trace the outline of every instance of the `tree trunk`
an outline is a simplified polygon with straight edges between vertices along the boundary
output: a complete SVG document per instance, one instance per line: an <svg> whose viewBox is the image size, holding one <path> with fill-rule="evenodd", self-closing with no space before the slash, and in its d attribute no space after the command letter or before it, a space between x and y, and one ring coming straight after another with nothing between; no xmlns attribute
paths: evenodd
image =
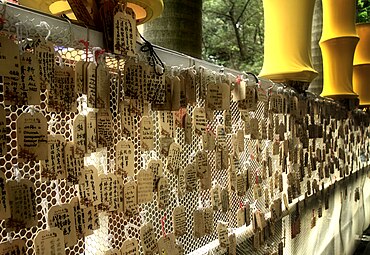
<svg viewBox="0 0 370 255"><path fill-rule="evenodd" d="M164 0L164 11L160 17L148 23L144 24L144 37L153 44L174 50L197 58L201 58L202 46L202 0Z"/></svg>
<svg viewBox="0 0 370 255"><path fill-rule="evenodd" d="M322 0L316 0L313 19L312 28L312 42L311 40L312 45L311 47L313 67L318 72L318 76L312 81L309 87L309 91L319 95L322 91L323 85L323 63L321 51L319 44L322 32L323 17L322 8Z"/></svg>
<svg viewBox="0 0 370 255"><path fill-rule="evenodd" d="M237 43L239 50L240 59L243 61L246 59L246 55L244 51L244 47L240 34L240 32L237 26L237 22L235 20L233 16L230 17L231 21L235 34L237 42Z"/></svg>

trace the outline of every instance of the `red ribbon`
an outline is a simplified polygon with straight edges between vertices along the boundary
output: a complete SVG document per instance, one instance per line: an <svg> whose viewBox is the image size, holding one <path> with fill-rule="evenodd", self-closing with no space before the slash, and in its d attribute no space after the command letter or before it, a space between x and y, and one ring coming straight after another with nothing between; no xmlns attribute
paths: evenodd
<svg viewBox="0 0 370 255"><path fill-rule="evenodd" d="M239 85L241 81L242 80L240 75L238 75L235 81L237 81L235 82Z"/></svg>
<svg viewBox="0 0 370 255"><path fill-rule="evenodd" d="M85 46L86 56L86 61L88 61L88 55L89 45L89 41L86 41L82 39L78 41L83 44Z"/></svg>
<svg viewBox="0 0 370 255"><path fill-rule="evenodd" d="M165 226L165 224L166 216L163 216L161 220L162 229L162 233L164 237L166 237Z"/></svg>
<svg viewBox="0 0 370 255"><path fill-rule="evenodd" d="M105 53L105 49L101 49L103 50L98 50L95 52L95 56L94 56L96 60L96 62L98 62L98 58L99 56L104 54Z"/></svg>
<svg viewBox="0 0 370 255"><path fill-rule="evenodd" d="M240 201L239 205L240 209L242 209L244 205L243 206L243 202Z"/></svg>

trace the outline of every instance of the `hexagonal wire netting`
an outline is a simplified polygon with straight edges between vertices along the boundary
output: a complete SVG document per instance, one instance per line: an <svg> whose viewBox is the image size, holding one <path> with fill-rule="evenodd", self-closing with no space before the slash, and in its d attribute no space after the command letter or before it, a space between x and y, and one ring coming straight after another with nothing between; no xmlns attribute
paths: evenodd
<svg viewBox="0 0 370 255"><path fill-rule="evenodd" d="M193 237L193 212L199 205L200 200L204 207L210 205L210 191L199 191L189 192L177 200L175 188L179 185L177 176L164 170L164 175L168 178L170 188L172 186L170 203L164 211L157 207L157 198L155 193L153 201L139 206L139 211L145 211L145 221L153 223L157 239L162 235L161 219L165 216L170 219L174 208L179 204L186 207L187 233L176 240L183 245L185 253L190 253L217 239L216 225L218 221L228 222L229 228L236 228L236 213L240 202L255 202L254 208L268 214L269 210L265 205L264 196L255 201L252 188L244 196L239 198L234 192L230 192L230 210L225 213L218 211L214 211L214 230L212 234L199 238ZM93 235L79 239L75 246L66 248L66 254L102 254L110 248L120 248L127 236L139 238L139 231L134 228L124 229L128 222L140 227L143 220L139 214L129 218L121 213L114 213L101 212L99 216L100 220L100 229L95 231ZM26 239L27 254L34 254L33 245L33 239L38 231L46 228L46 221L42 208L42 200L46 199L49 208L53 205L57 204L56 193L59 189L61 203L67 203L77 195L76 187L68 185L66 181L60 181L57 189L54 182L40 182L40 165L37 161L19 164L22 177L29 179L35 184L38 219L38 225L34 227L11 232L12 237ZM121 125L122 115L120 104L124 98L122 84L117 76L112 76L110 87L110 108L113 119L113 146L87 157L86 161L95 163L98 169L114 173L115 165L115 145L124 138ZM28 106L5 106L2 93L0 100L6 111L8 133L7 138L8 152L4 157L0 157L0 166L9 180L14 178L13 165L18 163L17 158L16 123L17 117L25 111ZM162 160L165 167L168 159L160 153L160 124L158 112L150 110L148 114L153 120L155 135L155 147L153 151L143 153L140 148L139 132L140 114L134 115L134 136L126 138L134 143L135 151L135 174L139 170L145 168L149 158L157 158ZM71 40L70 30L59 30L55 27L51 27L51 40L56 44L55 49L59 56L56 60L60 65L62 61L65 65L74 66L77 60L86 59L84 46ZM48 112L46 108L46 93L42 92L41 97L42 101L40 105L36 107L48 120L58 124L49 127L54 134L62 134L68 142L72 140L72 125L73 119L77 112L64 112L60 113ZM289 225L286 217L283 222L277 222L275 226L275 235L267 240L259 250L254 249L252 240L248 238L240 242L238 248L239 252L251 254L265 254L277 251L277 246L284 235L288 241L289 231ZM184 140L184 129L176 128L174 140L182 147L181 168L194 161L194 155L201 147L202 139L193 132L193 139L191 144L186 144ZM252 172L252 181L260 174L261 162L256 162L256 145L257 141L245 136L245 149L240 155L240 165L243 169L247 168ZM216 151L208 151L208 158L212 171L212 180L217 182L222 187L228 187L227 170L219 168L216 164ZM232 132L234 135L238 129L245 129L237 103L231 102ZM37 38L45 35L45 31L34 25L30 16L29 21L23 24L29 38ZM106 59L106 65L114 72L118 73L117 68L123 73L124 61L118 62L111 54ZM264 103L258 102L256 111L249 112L250 116L267 123L267 119L264 115ZM4 31L16 34L17 16L6 16L7 22L4 27ZM223 115L223 111L216 111L212 120L208 122L210 130L215 130ZM272 141L260 140L261 155L271 154ZM197 90L198 98L196 106L204 107L204 101L198 97L201 86L208 86L198 78L197 83ZM1 221L0 241L7 241L7 231L4 221ZM310 177L305 176L301 184L302 195L307 190L306 181L313 178L317 178L317 172ZM165 220L164 227L167 233L174 231L171 220ZM281 171L278 156L272 156L275 171ZM274 174L262 181L262 187L268 187ZM231 136L227 135L227 148L232 152ZM287 254L293 254L295 248L286 247ZM195 106L187 106L187 112L191 115ZM89 61L92 61L92 47L89 47ZM214 75L209 71L208 80L214 79ZM275 190L275 199L282 194ZM274 114L283 120L284 116L280 114ZM318 142L315 146L322 147L322 143ZM144 252L140 245L140 253ZM0 84L2 92L4 86ZM224 254L227 250L220 250ZM301 235L298 239L305 237Z"/></svg>

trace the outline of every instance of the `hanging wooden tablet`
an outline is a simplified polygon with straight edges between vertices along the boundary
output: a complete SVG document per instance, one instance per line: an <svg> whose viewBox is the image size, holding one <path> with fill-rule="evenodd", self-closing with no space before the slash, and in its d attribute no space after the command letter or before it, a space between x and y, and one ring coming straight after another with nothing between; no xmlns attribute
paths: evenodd
<svg viewBox="0 0 370 255"><path fill-rule="evenodd" d="M86 116L86 153L88 153L88 154L96 152L97 144L97 116L95 112L89 112Z"/></svg>
<svg viewBox="0 0 370 255"><path fill-rule="evenodd" d="M65 253L65 249L64 236L62 230L56 227L52 228L38 231L33 241L34 245L34 250L36 255L47 255L51 254L60 255L64 255Z"/></svg>
<svg viewBox="0 0 370 255"><path fill-rule="evenodd" d="M212 234L214 229L213 228L214 215L214 211L212 207L207 207L203 209L204 217L204 226L205 234L208 235Z"/></svg>
<svg viewBox="0 0 370 255"><path fill-rule="evenodd" d="M275 140L272 145L273 145L272 150L272 154L276 156L277 155L279 155L280 147L280 142L277 140Z"/></svg>
<svg viewBox="0 0 370 255"><path fill-rule="evenodd" d="M95 167L90 165L91 166L85 166L82 172L82 177L78 187L78 195L80 199L82 209L83 208L89 206L95 205L99 205L101 202L101 198L99 186L100 182L97 171Z"/></svg>
<svg viewBox="0 0 370 255"><path fill-rule="evenodd" d="M222 93L221 88L219 83L216 83L212 82L208 84L206 101L206 105L205 107L210 110L222 110L222 99L223 101L222 95L223 97Z"/></svg>
<svg viewBox="0 0 370 255"><path fill-rule="evenodd" d="M151 103L152 110L157 111L171 111L172 109L172 90L173 92L172 83L173 77L168 75L165 75L164 82L163 93L163 97L164 101L162 102L157 102L155 101Z"/></svg>
<svg viewBox="0 0 370 255"><path fill-rule="evenodd" d="M137 181L137 196L138 204L141 204L151 202L153 199L153 176L152 172L148 169L149 170L145 170L141 169L142 170L139 170L136 177Z"/></svg>
<svg viewBox="0 0 370 255"><path fill-rule="evenodd" d="M160 127L160 135L164 136L168 136L173 137L174 135L175 122L174 118L174 114L170 111L164 111L162 112L158 112L158 115Z"/></svg>
<svg viewBox="0 0 370 255"><path fill-rule="evenodd" d="M243 152L245 150L244 137L244 130L240 130L242 129L238 130L236 136L237 144L238 152Z"/></svg>
<svg viewBox="0 0 370 255"><path fill-rule="evenodd" d="M123 194L124 202L123 206L124 212L127 215L132 216L130 215L135 215L137 212L138 207L137 198L137 185L135 181L131 180L124 184Z"/></svg>
<svg viewBox="0 0 370 255"><path fill-rule="evenodd" d="M205 174L211 170L209 170L208 159L208 154L204 151L198 151L196 154L196 161L195 159L196 164L195 168L197 169L197 175L199 179L203 178Z"/></svg>
<svg viewBox="0 0 370 255"><path fill-rule="evenodd" d="M126 239L123 243L120 250L122 255L139 255L139 251L138 240L135 238L129 238L131 239Z"/></svg>
<svg viewBox="0 0 370 255"><path fill-rule="evenodd" d="M114 36L114 53L120 55L134 57L136 53L135 51L136 47L136 22L135 13L132 9L124 7L120 2L117 7L116 12L114 16L114 32L113 30Z"/></svg>
<svg viewBox="0 0 370 255"><path fill-rule="evenodd" d="M228 170L228 187L231 193L232 192L236 192L237 190L237 176L235 170L231 167L229 167Z"/></svg>
<svg viewBox="0 0 370 255"><path fill-rule="evenodd" d="M40 112L35 112L33 115L29 113L23 113L18 117L17 122L17 140L18 160L22 162L34 161L41 160L46 160L48 155L47 130L47 121L45 117Z"/></svg>
<svg viewBox="0 0 370 255"><path fill-rule="evenodd" d="M186 234L187 230L187 224L185 208L185 207L181 205L179 206L178 206L173 209L172 216L174 232L175 236L178 237L183 235Z"/></svg>
<svg viewBox="0 0 370 255"><path fill-rule="evenodd" d="M64 237L64 241L67 247L71 247L77 243L77 237L76 232L74 215L72 206L69 204L63 204L59 205L55 205L50 208L48 212L48 223L50 227L51 228L55 227L59 229L63 232Z"/></svg>
<svg viewBox="0 0 370 255"><path fill-rule="evenodd" d="M170 202L170 189L168 181L169 180L165 177L161 177L158 183L157 196L157 202L158 208L163 209L167 208Z"/></svg>
<svg viewBox="0 0 370 255"><path fill-rule="evenodd" d="M221 205L221 188L219 184L217 183L213 185L210 191L211 199L212 208L216 211L220 209Z"/></svg>
<svg viewBox="0 0 370 255"><path fill-rule="evenodd" d="M232 120L231 111L229 110L225 110L223 113L223 121L225 129L226 134L230 134L232 131Z"/></svg>
<svg viewBox="0 0 370 255"><path fill-rule="evenodd" d="M227 188L222 188L221 191L221 208L222 212L227 213L225 212L229 211L230 205L230 197L229 192Z"/></svg>
<svg viewBox="0 0 370 255"><path fill-rule="evenodd" d="M211 131L207 131L202 135L202 139L203 149L209 151L211 151L215 149L216 145L216 138L215 134Z"/></svg>
<svg viewBox="0 0 370 255"><path fill-rule="evenodd" d="M75 145L75 157L82 158L83 158L86 152L86 148L87 136L86 126L87 122L86 121L86 117L82 115L76 115L73 121L73 141Z"/></svg>
<svg viewBox="0 0 370 255"><path fill-rule="evenodd" d="M203 209L195 209L193 213L193 234L195 238L200 238L204 236L205 234L205 226L204 213Z"/></svg>
<svg viewBox="0 0 370 255"><path fill-rule="evenodd" d="M9 255L10 255L17 254L15 255L22 254L26 254L27 248L24 240L22 239L16 239L14 240L0 243L0 254ZM57 254L55 255L60 255L58 254ZM64 249L63 250L64 252Z"/></svg>
<svg viewBox="0 0 370 255"><path fill-rule="evenodd" d="M222 94L222 100L221 109L224 110L230 110L231 93L230 89L230 85L227 83L224 82L219 85L219 88Z"/></svg>
<svg viewBox="0 0 370 255"><path fill-rule="evenodd" d="M123 100L120 104L121 125L122 132L125 137L133 137L134 135L134 123L133 114L131 105L129 100Z"/></svg>
<svg viewBox="0 0 370 255"><path fill-rule="evenodd" d="M116 146L116 169L117 173L122 175L125 176L134 176L134 144L129 140L121 140Z"/></svg>
<svg viewBox="0 0 370 255"><path fill-rule="evenodd" d="M226 143L226 134L225 129L222 125L218 125L216 129L217 137L217 146L220 148L225 148L227 144Z"/></svg>
<svg viewBox="0 0 370 255"><path fill-rule="evenodd" d="M39 41L38 44L35 49L35 54L37 57L39 65L40 77L41 82L40 84L40 88L41 90L45 90L48 86L50 86L54 83L55 59L55 55L54 46L51 42Z"/></svg>
<svg viewBox="0 0 370 255"><path fill-rule="evenodd" d="M9 202L11 213L11 218L6 220L6 228L17 230L21 228L28 228L37 225L37 217L36 204L35 197L36 197L34 184L30 180L26 179L21 179L19 182L14 180L8 180L5 187L8 192Z"/></svg>
<svg viewBox="0 0 370 255"><path fill-rule="evenodd" d="M154 130L153 123L151 118L147 116L143 116L140 123L140 140L141 150L144 151L149 151L154 149Z"/></svg>
<svg viewBox="0 0 370 255"><path fill-rule="evenodd" d="M169 173L176 174L177 174L179 170L182 157L181 151L182 149L180 145L176 143L172 143L170 146L168 155L167 160L167 171L169 171Z"/></svg>
<svg viewBox="0 0 370 255"><path fill-rule="evenodd" d="M9 201L9 193L7 189L6 182L6 178L3 172L1 170L0 173L0 220L2 220L7 219L11 217L11 213Z"/></svg>
<svg viewBox="0 0 370 255"><path fill-rule="evenodd" d="M141 243L143 250L144 254L156 254L158 251L158 246L157 242L156 237L152 223L145 223L147 224L141 226L140 231L140 235Z"/></svg>
<svg viewBox="0 0 370 255"><path fill-rule="evenodd" d="M188 113L187 109L185 108L180 108L180 110L173 113L173 117L175 125L172 125L171 120L170 122L170 126L171 126L170 130L172 130L172 126L174 130L171 132L173 135L174 136L176 135L176 131L175 133L176 128L185 129L185 117Z"/></svg>
<svg viewBox="0 0 370 255"><path fill-rule="evenodd" d="M132 60L129 60L125 62L124 71L124 92L125 98L128 98L135 99L139 97L139 88L145 84L145 67L144 63L140 62L136 62Z"/></svg>
<svg viewBox="0 0 370 255"><path fill-rule="evenodd" d="M219 243L221 248L227 248L229 246L228 229L228 223L219 221L217 225L217 231Z"/></svg>
<svg viewBox="0 0 370 255"><path fill-rule="evenodd" d="M86 70L86 79L87 99L87 107L94 108L96 108L96 69L97 67L95 63L91 62L85 66Z"/></svg>
<svg viewBox="0 0 370 255"><path fill-rule="evenodd" d="M240 173L239 172L236 176L236 187L237 195L240 196L244 196L246 192L246 185L245 178L244 174Z"/></svg>
<svg viewBox="0 0 370 255"><path fill-rule="evenodd" d="M265 206L268 210L270 203L269 190L270 189L266 188L264 190Z"/></svg>
<svg viewBox="0 0 370 255"><path fill-rule="evenodd" d="M111 173L107 173L109 174L100 174L99 177L100 181L99 188L100 186L101 204L101 208L105 211L113 212L114 211L120 211L123 206L123 202L121 198L121 194L123 185L122 183L122 179Z"/></svg>
<svg viewBox="0 0 370 255"><path fill-rule="evenodd" d="M243 206L237 210L236 215L237 223L237 227L241 227L241 226L245 225L245 209Z"/></svg>
<svg viewBox="0 0 370 255"><path fill-rule="evenodd" d="M48 160L40 160L41 176L41 181L54 180L61 179L65 179L67 176L65 164L65 156L64 152L66 143L63 135L48 135Z"/></svg>
<svg viewBox="0 0 370 255"><path fill-rule="evenodd" d="M81 179L82 171L84 164L84 158L77 154L75 142L67 142L65 147L64 154L65 159L66 179L69 184L74 184L72 185L78 184L80 179Z"/></svg>
<svg viewBox="0 0 370 255"><path fill-rule="evenodd" d="M55 66L54 81L52 84L47 84L47 110L50 112L75 112L77 109L77 100L76 102L77 97L75 93L75 82L74 80L75 76L74 71L72 67L65 66L61 67L59 66Z"/></svg>
<svg viewBox="0 0 370 255"><path fill-rule="evenodd" d="M191 67L181 71L181 75L184 77L184 83L186 88L186 92L187 100L190 105L193 105L196 101L196 77L197 73L195 69L192 67Z"/></svg>
<svg viewBox="0 0 370 255"><path fill-rule="evenodd" d="M86 69L85 65L88 64L84 61L78 61L77 63L76 61L75 68L75 91L76 95L79 96L87 93L86 84L86 79L85 81L86 75Z"/></svg>
<svg viewBox="0 0 370 255"><path fill-rule="evenodd" d="M180 168L177 175L178 186L177 187L177 193L178 197L182 198L186 193L185 175L185 173L183 169L184 168Z"/></svg>
<svg viewBox="0 0 370 255"><path fill-rule="evenodd" d="M77 240L83 238L85 230L84 227L85 222L83 210L80 206L79 198L77 197L73 197L70 202L69 204L70 204L73 210L73 216L75 223L76 234Z"/></svg>
<svg viewBox="0 0 370 255"><path fill-rule="evenodd" d="M238 102L238 107L241 109L249 111L255 111L257 107L257 96L255 88L251 86L246 86L245 89L245 99Z"/></svg>
<svg viewBox="0 0 370 255"><path fill-rule="evenodd" d="M237 242L236 235L233 233L229 235L229 241L228 254L231 255L237 255L237 249L236 251L237 246Z"/></svg>
<svg viewBox="0 0 370 255"><path fill-rule="evenodd" d="M0 36L0 54L2 57L0 61L0 76L6 76L10 77L13 76L18 76L20 73L20 63L19 48L17 44L12 40L5 36Z"/></svg>
<svg viewBox="0 0 370 255"><path fill-rule="evenodd" d="M99 229L100 225L99 220L99 212L97 208L97 206L88 206L90 207L82 208L82 215L84 230L83 229L84 236L88 236L93 234L94 233L93 230L95 230Z"/></svg>
<svg viewBox="0 0 370 255"><path fill-rule="evenodd" d="M110 105L110 80L109 73L104 63L102 62L100 63L99 63L96 69L96 107L100 109L109 109Z"/></svg>
<svg viewBox="0 0 370 255"><path fill-rule="evenodd" d="M171 111L176 111L180 110L181 106L181 100L182 84L182 80L177 76L171 76L170 78L172 86L171 103Z"/></svg>
<svg viewBox="0 0 370 255"><path fill-rule="evenodd" d="M260 137L259 127L259 123L257 118L253 118L251 119L250 120L250 126L251 130L250 131L251 139L259 139Z"/></svg>
<svg viewBox="0 0 370 255"><path fill-rule="evenodd" d="M143 86L142 96L143 96L145 102L155 103L159 104L164 103L165 99L165 75L158 75L155 69L157 67L149 67L149 65L145 73L145 83Z"/></svg>
<svg viewBox="0 0 370 255"><path fill-rule="evenodd" d="M246 226L249 226L251 223L251 214L250 205L251 204L247 203L244 205L245 215L245 222Z"/></svg>
<svg viewBox="0 0 370 255"><path fill-rule="evenodd" d="M6 113L4 108L1 104L0 106L0 156L4 156L7 152L7 140L6 135L8 132L7 133L6 122Z"/></svg>
<svg viewBox="0 0 370 255"><path fill-rule="evenodd" d="M198 136L200 136L205 133L207 125L206 113L204 108L196 107L193 111L193 124L195 132Z"/></svg>
<svg viewBox="0 0 370 255"><path fill-rule="evenodd" d="M159 140L160 150L160 154L164 156L168 156L169 150L170 145L174 142L174 138L170 137L160 136Z"/></svg>
<svg viewBox="0 0 370 255"><path fill-rule="evenodd" d="M186 190L189 192L197 190L198 185L197 180L197 170L194 164L192 163L191 163L187 165L184 170Z"/></svg>
<svg viewBox="0 0 370 255"><path fill-rule="evenodd" d="M109 109L100 109L97 114L97 125L96 123L97 131L97 140L98 148L109 147L113 145L113 137L114 139L113 130L113 124L112 115Z"/></svg>
<svg viewBox="0 0 370 255"><path fill-rule="evenodd" d="M193 139L193 132L192 118L190 114L188 113L187 113L184 118L185 119L184 122L185 126L184 139L186 144L191 144Z"/></svg>
<svg viewBox="0 0 370 255"><path fill-rule="evenodd" d="M38 60L35 54L24 52L20 57L20 78L18 82L17 94L17 98L22 100L18 100L17 105L40 105L40 73ZM5 93L5 104L7 104L7 98Z"/></svg>
<svg viewBox="0 0 370 255"><path fill-rule="evenodd" d="M200 186L201 190L206 190L210 189L212 185L211 180L212 182L211 177L211 170L208 168L207 172L204 173L202 177L201 179L200 177Z"/></svg>
<svg viewBox="0 0 370 255"><path fill-rule="evenodd" d="M221 169L228 169L229 165L231 161L229 158L230 153L227 147L226 147L222 149L221 150ZM233 157L235 169L238 169L239 163L237 156L237 155L234 154L234 159Z"/></svg>
<svg viewBox="0 0 370 255"><path fill-rule="evenodd" d="M173 233L169 233L164 236L161 236L158 241L158 248L159 254L164 254L179 255L179 252L176 245L176 241L175 236Z"/></svg>

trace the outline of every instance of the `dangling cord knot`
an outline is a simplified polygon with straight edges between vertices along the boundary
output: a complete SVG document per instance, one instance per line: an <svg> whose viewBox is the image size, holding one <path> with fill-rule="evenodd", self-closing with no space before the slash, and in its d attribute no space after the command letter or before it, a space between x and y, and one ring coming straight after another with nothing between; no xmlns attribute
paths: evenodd
<svg viewBox="0 0 370 255"><path fill-rule="evenodd" d="M140 49L143 52L149 52L149 55L148 59L149 65L153 67L156 74L156 75L161 76L163 75L165 71L165 67L164 64L155 51L153 45L148 41L140 34L139 34L141 38L144 42Z"/></svg>
<svg viewBox="0 0 370 255"><path fill-rule="evenodd" d="M78 41L83 44L85 46L86 56L86 62L88 62L88 55L89 45L89 41L86 41L82 39Z"/></svg>

